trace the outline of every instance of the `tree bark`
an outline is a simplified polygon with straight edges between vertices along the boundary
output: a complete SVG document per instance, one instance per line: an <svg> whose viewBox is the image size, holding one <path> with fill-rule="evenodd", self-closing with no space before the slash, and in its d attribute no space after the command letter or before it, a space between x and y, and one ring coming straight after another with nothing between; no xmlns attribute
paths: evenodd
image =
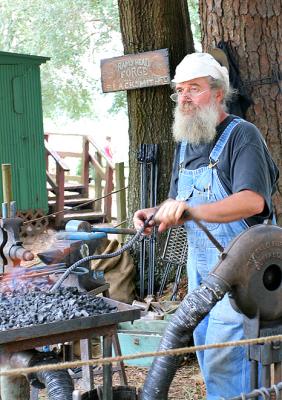
<svg viewBox="0 0 282 400"><path fill-rule="evenodd" d="M228 42L237 57L241 78L254 103L247 111L246 119L255 124L260 130L264 136L271 153L280 170L282 163L282 106L281 59L282 42L281 27L281 0L199 0L199 8L200 14L203 51L207 51L212 47L216 47L220 41ZM281 196L276 196L275 201L277 215L282 223L282 211ZM279 181L279 190L282 194L282 174Z"/></svg>
<svg viewBox="0 0 282 400"><path fill-rule="evenodd" d="M130 172L129 177L128 202L129 218L132 218L133 213L140 208L140 171L137 159L137 152L140 144L159 144L157 203L167 199L174 148L171 129L173 114L173 104L169 97L171 90L168 85L130 90L127 91L129 123L129 166ZM170 75L173 76L176 66L186 54L193 52L194 48L188 9L186 0L118 0L120 23L125 54L132 54L166 48L169 49ZM163 246L159 239L158 248Z"/></svg>

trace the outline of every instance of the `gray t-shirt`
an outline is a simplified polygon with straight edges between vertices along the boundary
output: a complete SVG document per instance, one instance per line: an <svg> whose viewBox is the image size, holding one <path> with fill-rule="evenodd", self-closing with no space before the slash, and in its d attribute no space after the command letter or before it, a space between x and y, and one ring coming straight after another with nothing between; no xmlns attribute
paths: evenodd
<svg viewBox="0 0 282 400"><path fill-rule="evenodd" d="M263 222L266 218L271 218L273 213L273 207L271 197L276 190L276 183L278 179L279 172L266 146L263 138L256 126L244 120L234 128L231 135L222 152L217 165L218 176L227 194L237 193L243 190L251 190L262 195L264 197L266 205L262 214L247 219L247 223L251 226ZM187 144L184 162L184 168L192 170L209 165L209 156L216 142L226 127L236 116L230 115L217 126L217 135L213 143L197 145ZM179 158L180 144L176 147L172 171L169 195L169 198L176 198L178 181Z"/></svg>

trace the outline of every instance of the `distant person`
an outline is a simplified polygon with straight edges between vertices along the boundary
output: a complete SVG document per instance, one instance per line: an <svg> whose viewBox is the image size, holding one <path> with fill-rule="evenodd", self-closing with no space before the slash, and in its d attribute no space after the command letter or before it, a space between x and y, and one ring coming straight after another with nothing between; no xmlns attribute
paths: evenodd
<svg viewBox="0 0 282 400"><path fill-rule="evenodd" d="M106 143L104 149L105 153L110 160L112 161L113 157L112 147L111 138L110 136L106 136Z"/></svg>

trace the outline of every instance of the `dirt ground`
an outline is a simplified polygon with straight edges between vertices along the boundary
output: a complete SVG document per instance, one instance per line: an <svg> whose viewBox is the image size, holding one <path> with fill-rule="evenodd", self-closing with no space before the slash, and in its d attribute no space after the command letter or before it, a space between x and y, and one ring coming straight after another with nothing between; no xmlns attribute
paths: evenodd
<svg viewBox="0 0 282 400"><path fill-rule="evenodd" d="M205 400L205 389L197 364L195 360L191 360L188 365L181 367L178 371L170 387L168 399L171 400ZM129 386L137 388L142 388L145 379L149 369L137 367L125 367ZM120 385L118 373L113 373L113 385L116 386ZM75 389L80 390L82 394L86 391L82 387L81 381L75 381ZM46 390L41 390L39 393L39 400L47 400ZM95 385L102 385L102 376L99 375L94 378Z"/></svg>
<svg viewBox="0 0 282 400"><path fill-rule="evenodd" d="M205 399L205 390L202 378L200 374L197 362L193 355L186 363L186 364L179 369L171 385L168 398L172 400L201 400ZM54 231L50 229L37 237L28 237L24 239L24 246L34 252L35 254L43 250L51 247L54 240ZM148 372L148 368L133 367L126 366L126 373L129 385L137 388L141 388ZM81 380L75 380L75 388L80 390L82 394L84 392ZM120 385L118 373L113 373L113 385ZM40 263L40 261L36 256L33 261L23 264L26 266L31 266ZM102 375L96 375L94 381L96 385L102 385ZM46 392L45 390L40 390L38 399L43 400L47 399Z"/></svg>

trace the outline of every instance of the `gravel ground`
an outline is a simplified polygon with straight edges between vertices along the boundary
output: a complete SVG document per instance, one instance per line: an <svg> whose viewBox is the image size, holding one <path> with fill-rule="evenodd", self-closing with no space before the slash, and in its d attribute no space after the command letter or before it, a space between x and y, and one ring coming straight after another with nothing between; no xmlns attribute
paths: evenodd
<svg viewBox="0 0 282 400"><path fill-rule="evenodd" d="M196 360L191 360L189 364L184 366L179 369L171 385L168 398L170 400L205 400L205 390L202 378L199 372ZM129 385L138 388L142 387L148 371L146 368L134 367L126 367L126 373ZM113 385L120 385L118 373L113 374ZM102 385L102 375L95 376L94 381L96 385ZM41 389L39 397L40 400L47 400L46 391ZM75 387L83 392L81 381L76 381Z"/></svg>

